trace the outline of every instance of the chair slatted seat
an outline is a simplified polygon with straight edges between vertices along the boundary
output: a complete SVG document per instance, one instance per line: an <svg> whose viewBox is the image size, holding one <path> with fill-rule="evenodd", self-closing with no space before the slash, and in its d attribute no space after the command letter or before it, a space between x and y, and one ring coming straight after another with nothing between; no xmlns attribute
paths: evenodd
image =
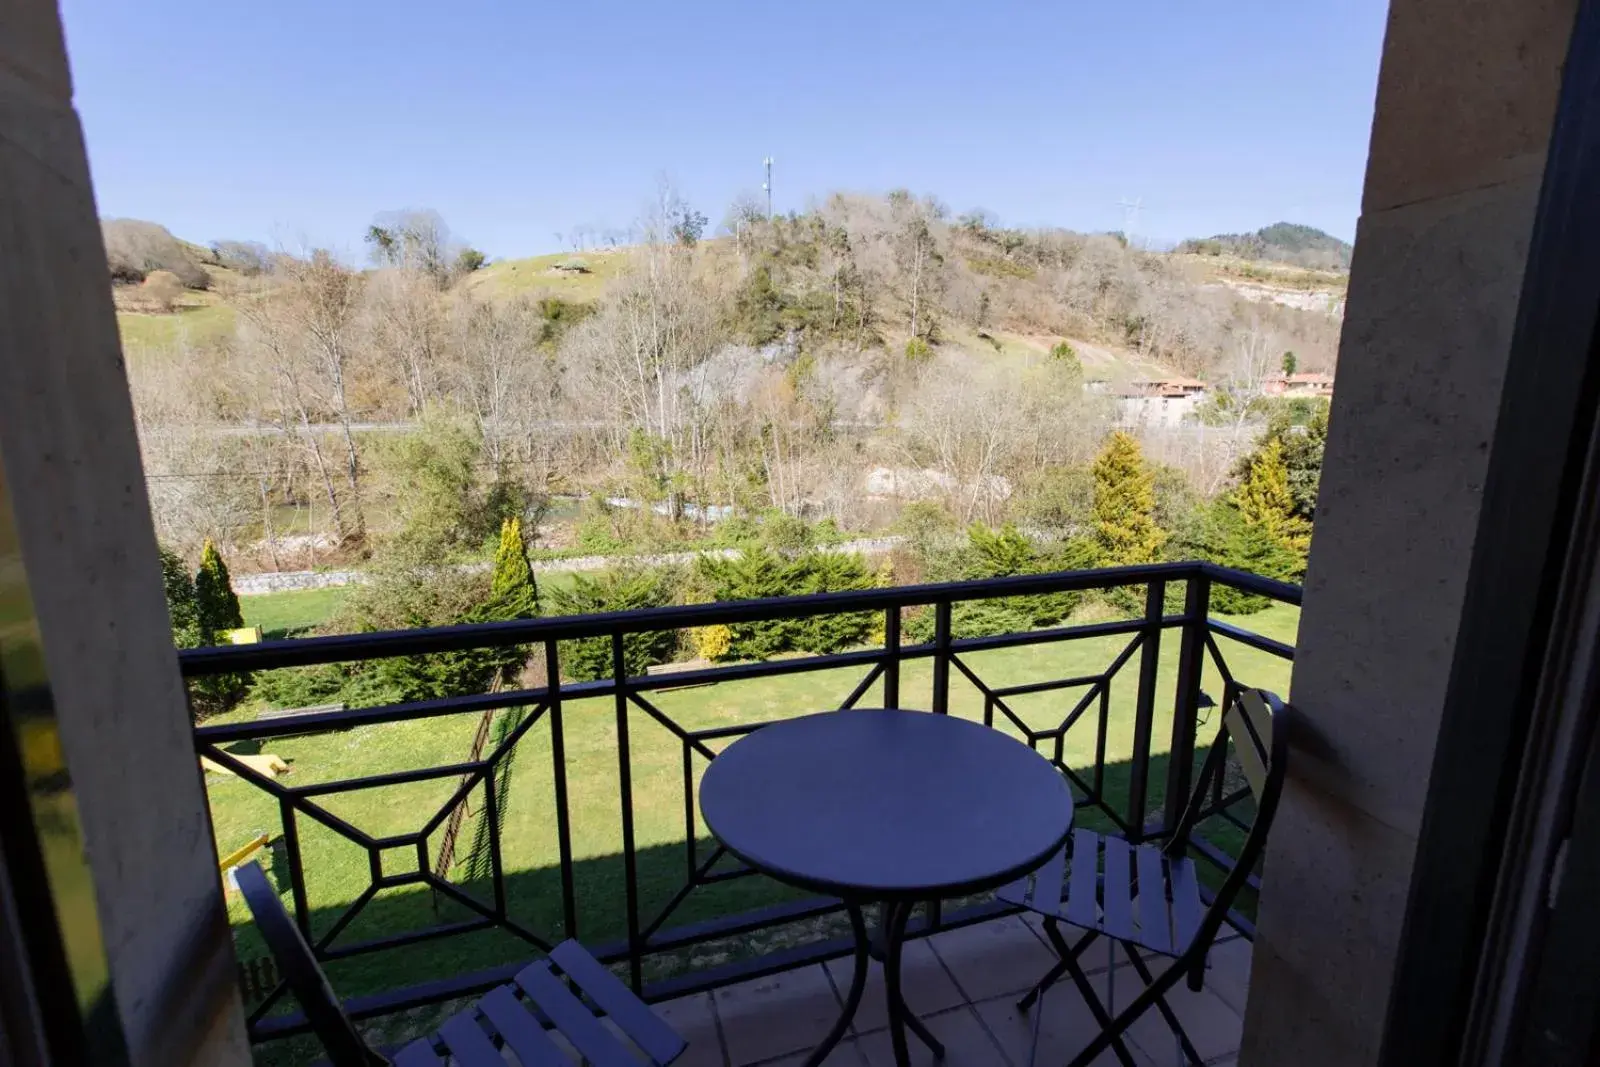
<svg viewBox="0 0 1600 1067"><path fill-rule="evenodd" d="M685 1051L688 1043L574 939L556 945L547 960L534 961L518 973L513 982L496 988L472 1006L448 1018L435 1034L409 1042L389 1060L366 1045L334 994L312 952L258 863L237 868L237 883L289 987L299 1001L335 1067L508 1067L507 1049L523 1067L567 1067L580 1061L598 1067L665 1067ZM548 1020L574 1051L567 1051L551 1037L542 1020ZM596 1008L610 1020L615 1030L601 1023Z"/></svg>
<svg viewBox="0 0 1600 1067"><path fill-rule="evenodd" d="M1181 954L1198 934L1203 908L1194 860L1172 855L1153 845L1131 846L1117 838L1081 829L1074 831L1069 851L1058 852L1042 869L997 891L997 898L1068 924L1089 929L1101 928L1098 918L1102 907L1102 890L1121 894L1106 910L1120 916L1117 937L1153 952L1171 955ZM1135 859L1136 879L1104 879L1098 866L1108 840L1113 850L1130 849ZM1064 894L1062 888L1069 863L1074 876ZM1158 887L1158 892L1146 893L1149 887ZM1109 923L1103 932L1114 932Z"/></svg>
<svg viewBox="0 0 1600 1067"><path fill-rule="evenodd" d="M1017 1005L1024 1013L1062 975L1071 975L1103 1030L1068 1066L1084 1067L1109 1048L1125 1066L1135 1063L1121 1036L1151 1006L1161 1012L1189 1063L1202 1062L1164 996L1183 977L1197 991L1202 988L1208 951L1263 850L1281 792L1286 766L1290 710L1275 696L1263 690L1245 690L1224 713L1220 732L1207 754L1197 785L1178 825L1163 844L1133 844L1118 836L1077 828L1065 848L1031 874L997 891L1000 900L1040 914L1059 961ZM1195 862L1186 854L1194 828L1206 812L1208 793L1226 769L1230 744L1257 812L1235 864L1207 907L1203 902ZM1101 935L1118 940L1146 988L1113 1019L1100 1002L1076 960ZM1173 961L1157 977L1140 953L1169 957ZM1060 928L1062 923L1086 932L1070 946Z"/></svg>

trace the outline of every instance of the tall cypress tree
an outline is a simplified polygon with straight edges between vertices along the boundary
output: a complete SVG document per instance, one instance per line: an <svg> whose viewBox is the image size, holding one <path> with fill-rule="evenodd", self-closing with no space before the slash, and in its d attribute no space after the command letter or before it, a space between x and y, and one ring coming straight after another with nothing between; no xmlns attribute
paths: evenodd
<svg viewBox="0 0 1600 1067"><path fill-rule="evenodd" d="M232 589L229 571L213 541L207 539L204 544L200 566L194 578L194 585L200 637L204 644L215 644L225 632L244 626L238 597Z"/></svg>
<svg viewBox="0 0 1600 1067"><path fill-rule="evenodd" d="M537 586L528 557L520 517L511 517L502 522L500 538L495 557L490 596L497 607L497 617L505 619L535 617L539 611L539 598Z"/></svg>
<svg viewBox="0 0 1600 1067"><path fill-rule="evenodd" d="M1247 459L1240 483L1234 493L1234 500L1245 523L1259 529L1264 535L1291 552L1300 560L1302 569L1309 545L1310 524L1296 512L1281 440L1270 436L1262 446Z"/></svg>
<svg viewBox="0 0 1600 1067"><path fill-rule="evenodd" d="M1133 565L1158 561L1168 536L1156 521L1154 474L1145 463L1137 441L1119 430L1111 435L1092 467L1094 494L1092 511L1095 537L1104 563L1110 565Z"/></svg>
<svg viewBox="0 0 1600 1067"><path fill-rule="evenodd" d="M208 539L204 544L200 566L193 580L199 644L212 645L226 639L227 632L244 626L238 599L231 586L231 579L226 565L214 543ZM234 673L197 678L190 685L192 702L197 711L204 713L228 709L244 696L250 681L249 674Z"/></svg>
<svg viewBox="0 0 1600 1067"><path fill-rule="evenodd" d="M174 646L181 649L195 647L201 643L195 584L182 558L169 549L161 548L159 554L162 568L164 591L172 627Z"/></svg>
<svg viewBox="0 0 1600 1067"><path fill-rule="evenodd" d="M470 621L505 620L536 617L540 609L538 590L528 557L520 518L512 517L503 521L492 574L490 596L480 613L483 618ZM498 828L490 824L486 808L477 821L465 863L467 880L485 879L492 873L490 837ZM527 645L461 654L470 657L482 657L494 672L507 682L520 671L527 659ZM497 750L527 717L528 707L512 707L495 712L486 752ZM512 798L511 785L518 749L514 748L500 761L496 783L497 809L502 821Z"/></svg>
<svg viewBox="0 0 1600 1067"><path fill-rule="evenodd" d="M492 574L490 596L480 614L483 620L503 621L537 617L540 613L539 593L528 557L520 518L512 517L503 521ZM502 678L508 679L519 671L526 661L529 649L525 646L512 646L502 649L486 650L493 659L495 669Z"/></svg>

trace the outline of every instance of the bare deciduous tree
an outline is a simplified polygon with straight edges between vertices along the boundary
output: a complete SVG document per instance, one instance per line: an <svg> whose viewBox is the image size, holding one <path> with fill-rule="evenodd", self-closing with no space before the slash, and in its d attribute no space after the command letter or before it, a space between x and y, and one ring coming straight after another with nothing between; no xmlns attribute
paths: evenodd
<svg viewBox="0 0 1600 1067"><path fill-rule="evenodd" d="M262 417L298 438L307 451L327 498L336 536L341 540L365 533L360 484L361 466L350 399L350 375L358 347L357 320L364 283L361 276L337 263L327 252L318 251L308 260L289 260L278 279L243 292L237 307L241 321L240 341L256 379L256 395ZM331 459L323 445L324 419L333 419L343 450L341 460ZM344 489L335 489L334 470L342 466Z"/></svg>

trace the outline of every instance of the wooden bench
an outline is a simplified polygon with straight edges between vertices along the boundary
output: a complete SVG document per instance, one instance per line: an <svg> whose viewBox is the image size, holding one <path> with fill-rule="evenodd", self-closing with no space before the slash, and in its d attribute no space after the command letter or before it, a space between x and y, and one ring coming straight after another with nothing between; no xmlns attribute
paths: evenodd
<svg viewBox="0 0 1600 1067"><path fill-rule="evenodd" d="M268 721L294 718L298 717L346 710L346 703L339 702L327 704L283 709L269 709L258 712L256 716L256 721Z"/></svg>
<svg viewBox="0 0 1600 1067"><path fill-rule="evenodd" d="M681 673L703 670L713 666L710 662L702 660L680 661L647 665L645 674L650 677L668 676ZM656 691L663 692L694 688L713 684L708 681L690 681L682 685L663 687Z"/></svg>
<svg viewBox="0 0 1600 1067"><path fill-rule="evenodd" d="M346 710L346 704L342 702L283 709L268 709L256 713L255 721L261 723L278 722L313 716L320 714ZM274 736L280 737L295 736L281 733Z"/></svg>

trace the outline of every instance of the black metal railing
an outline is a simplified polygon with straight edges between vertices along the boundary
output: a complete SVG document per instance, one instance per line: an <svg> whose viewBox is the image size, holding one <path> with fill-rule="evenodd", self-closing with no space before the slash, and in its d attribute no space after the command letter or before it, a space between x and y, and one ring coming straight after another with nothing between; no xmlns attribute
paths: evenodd
<svg viewBox="0 0 1600 1067"><path fill-rule="evenodd" d="M1214 586L1298 606L1299 587L1199 562L1155 565L383 633L352 634L190 650L179 656L186 678L516 646L542 657L546 685L271 719L202 725L194 731L197 751L275 799L281 832L281 873L299 926L319 958L331 962L409 950L428 942L496 929L542 951L561 938L585 936L600 958L623 967L633 987L652 1000L702 990L846 953L848 936L831 936L646 981L647 962L670 954L840 913L837 900L783 899L734 913L674 922L695 892L754 876L705 839L695 812L696 771L716 756L717 747L772 720L687 726L659 707L660 692L784 675L858 668L864 675L830 707L854 708L877 687L882 706L902 706L904 667L930 663L927 712L950 714L953 676L973 686L985 725L1015 733L1055 762L1075 787L1081 818L1097 818L1134 838L1158 837L1176 824L1195 773L1196 734L1215 703L1225 705L1252 679L1236 676L1223 649L1292 660L1293 646L1214 617L1210 608ZM228 747L403 722L449 718L517 708L515 722L490 749L461 762L299 784L259 772ZM860 612L883 613L883 644L842 653L628 676L624 641L629 634ZM518 745L541 723L548 731L550 790L546 800L555 838L556 877L541 882L561 898L545 923L524 923L508 903L498 782ZM581 708L584 716L605 715L614 734L621 882L576 877L565 717L575 702L594 702ZM641 717L664 729L683 773L682 884L657 908L641 899L633 750ZM984 636L954 633L953 609L964 602L1093 591L1113 592L1134 610L1106 621ZM370 884L315 930L301 840L302 818L367 852ZM454 779L458 782L414 832L373 834L333 810L334 798L362 791ZM1097 639L1115 648L1102 669L1070 677L1005 684L986 675L983 653ZM479 791L479 816L486 828L487 893L473 892L451 880L430 854L430 839ZM364 1019L473 994L503 982L521 963L510 962L349 999L351 1015ZM426 887L465 917L426 926L343 937L382 890L411 885ZM563 643L596 637L610 642L611 677L577 683L562 682ZM914 933L923 934L1000 915L1006 906L981 900L929 906ZM255 1004L248 1022L257 1041L305 1031L304 1018L281 1010L281 986ZM1115 692L1137 658L1128 759L1107 764ZM1242 826L1233 808L1247 798L1219 777L1207 816ZM934 613L932 641L904 644L901 616L917 607ZM615 936L600 942L579 918L621 905ZM1065 747L1069 732L1093 729L1093 758L1072 761ZM1059 721L1018 710L1022 700L1061 697ZM1200 854L1221 870L1230 865L1226 847L1198 842ZM388 872L383 857L398 850L415 857L412 870ZM1169 689L1171 714L1166 756L1155 751ZM1162 643L1176 635L1176 668L1163 671ZM1221 692L1204 692L1209 670Z"/></svg>

